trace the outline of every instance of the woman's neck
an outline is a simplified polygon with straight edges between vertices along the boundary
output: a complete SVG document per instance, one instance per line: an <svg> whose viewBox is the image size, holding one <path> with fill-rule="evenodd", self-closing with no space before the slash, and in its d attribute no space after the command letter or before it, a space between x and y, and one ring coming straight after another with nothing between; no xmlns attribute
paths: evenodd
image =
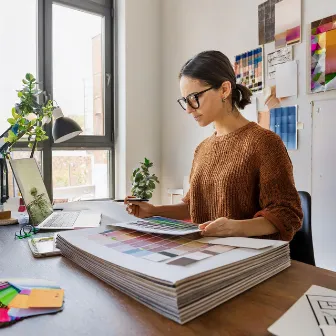
<svg viewBox="0 0 336 336"><path fill-rule="evenodd" d="M240 112L236 109L235 109L231 112L223 114L221 118L214 121L214 125L216 130L216 136L221 136L226 135L237 130L238 129L248 124L250 120L248 120L242 116Z"/></svg>

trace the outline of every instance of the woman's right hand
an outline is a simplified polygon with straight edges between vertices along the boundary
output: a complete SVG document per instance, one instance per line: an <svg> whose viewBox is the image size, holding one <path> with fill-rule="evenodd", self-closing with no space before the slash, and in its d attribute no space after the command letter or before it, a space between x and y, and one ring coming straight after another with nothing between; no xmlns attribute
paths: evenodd
<svg viewBox="0 0 336 336"><path fill-rule="evenodd" d="M127 206L126 211L130 214L135 216L139 218L143 218L155 216L156 214L156 207L153 205L145 201L140 202L138 201L132 201L132 198L136 198L133 196L127 196L124 201L124 204L128 205Z"/></svg>

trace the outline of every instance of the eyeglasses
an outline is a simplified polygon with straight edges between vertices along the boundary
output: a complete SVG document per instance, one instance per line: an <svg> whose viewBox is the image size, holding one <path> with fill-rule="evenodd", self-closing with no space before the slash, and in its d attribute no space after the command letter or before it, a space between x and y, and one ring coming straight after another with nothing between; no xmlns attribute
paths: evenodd
<svg viewBox="0 0 336 336"><path fill-rule="evenodd" d="M192 93L190 94L185 98L183 97L177 100L177 101L184 110L186 110L187 106L188 103L190 107L194 109L198 109L200 107L199 100L199 96L204 93L214 88L212 87L209 88L204 90L196 93Z"/></svg>
<svg viewBox="0 0 336 336"><path fill-rule="evenodd" d="M30 237L34 234L35 234L40 230L29 224L24 226L20 229L20 231L15 233L15 238L22 239Z"/></svg>

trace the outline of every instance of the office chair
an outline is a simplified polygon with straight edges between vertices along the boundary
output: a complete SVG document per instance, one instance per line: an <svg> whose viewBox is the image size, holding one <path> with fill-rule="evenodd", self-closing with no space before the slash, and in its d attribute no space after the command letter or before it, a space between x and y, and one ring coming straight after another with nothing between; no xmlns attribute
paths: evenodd
<svg viewBox="0 0 336 336"><path fill-rule="evenodd" d="M290 251L291 259L315 266L314 252L313 247L312 235L311 224L311 197L309 193L304 191L299 191L300 200L303 212L303 223L300 229L295 235L293 239L290 243Z"/></svg>

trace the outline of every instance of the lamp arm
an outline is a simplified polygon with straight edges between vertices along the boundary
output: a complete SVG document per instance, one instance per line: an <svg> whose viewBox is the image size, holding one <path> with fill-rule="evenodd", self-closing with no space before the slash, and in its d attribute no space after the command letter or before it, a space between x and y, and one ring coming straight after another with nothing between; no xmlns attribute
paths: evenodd
<svg viewBox="0 0 336 336"><path fill-rule="evenodd" d="M33 158L34 154L37 144L36 137L34 141L34 142L30 156L30 158Z"/></svg>

